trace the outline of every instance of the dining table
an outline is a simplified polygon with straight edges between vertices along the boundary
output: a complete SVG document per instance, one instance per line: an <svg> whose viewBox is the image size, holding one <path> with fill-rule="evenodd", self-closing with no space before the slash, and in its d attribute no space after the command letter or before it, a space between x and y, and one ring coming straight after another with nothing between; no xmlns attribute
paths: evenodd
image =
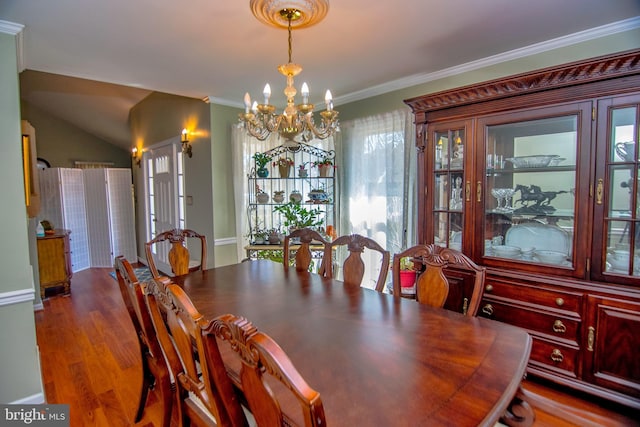
<svg viewBox="0 0 640 427"><path fill-rule="evenodd" d="M532 425L534 416L521 388L533 342L527 332L514 326L487 319L469 316L358 286L347 285L340 281L266 260L252 260L173 277L172 281L183 288L199 312L209 320L226 313L246 317L259 330L269 335L280 345L307 383L321 395L328 426L493 426L499 421L508 425Z"/></svg>

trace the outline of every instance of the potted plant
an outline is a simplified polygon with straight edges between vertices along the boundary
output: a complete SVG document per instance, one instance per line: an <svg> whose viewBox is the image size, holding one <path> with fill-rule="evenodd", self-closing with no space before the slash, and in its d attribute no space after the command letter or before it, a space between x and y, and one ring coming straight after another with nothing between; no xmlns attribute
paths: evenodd
<svg viewBox="0 0 640 427"><path fill-rule="evenodd" d="M329 198L327 193L325 192L324 188L313 188L308 194L309 197L312 203L317 204L327 203L329 202Z"/></svg>
<svg viewBox="0 0 640 427"><path fill-rule="evenodd" d="M273 162L273 167L277 166L279 170L281 178L288 178L289 176L290 170L291 168L294 164L293 160L287 157L280 157L277 161Z"/></svg>
<svg viewBox="0 0 640 427"><path fill-rule="evenodd" d="M251 234L253 241L254 244L264 244L268 236L268 234L267 230L256 228Z"/></svg>
<svg viewBox="0 0 640 427"><path fill-rule="evenodd" d="M275 229L270 229L268 232L268 240L269 244L279 244L280 242L280 236L281 234L278 229L274 228Z"/></svg>
<svg viewBox="0 0 640 427"><path fill-rule="evenodd" d="M319 209L307 209L299 204L291 202L274 207L274 211L278 212L283 215L284 218L283 225L291 231L293 229L309 227L314 227L322 225L324 221L320 216L323 212Z"/></svg>
<svg viewBox="0 0 640 427"><path fill-rule="evenodd" d="M417 272L415 269L413 261L410 257L405 257L400 260L400 273L399 271L400 279L400 284L402 288L410 288L415 285Z"/></svg>
<svg viewBox="0 0 640 427"><path fill-rule="evenodd" d="M271 157L264 153L257 152L252 156L255 161L256 165L256 173L258 177L264 178L268 176L269 172L266 167L271 160Z"/></svg>
<svg viewBox="0 0 640 427"><path fill-rule="evenodd" d="M326 177L330 176L329 171L335 167L333 163L333 160L326 157L321 159L320 159L313 162L313 165L318 167L320 177Z"/></svg>
<svg viewBox="0 0 640 427"><path fill-rule="evenodd" d="M308 162L303 162L305 163L300 164L298 168L298 177L303 178L307 177L308 176L308 172L306 168L306 166Z"/></svg>

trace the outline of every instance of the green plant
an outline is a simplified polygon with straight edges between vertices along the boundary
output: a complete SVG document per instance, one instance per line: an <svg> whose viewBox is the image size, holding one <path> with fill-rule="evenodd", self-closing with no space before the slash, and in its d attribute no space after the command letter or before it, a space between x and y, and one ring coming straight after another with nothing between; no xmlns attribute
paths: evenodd
<svg viewBox="0 0 640 427"><path fill-rule="evenodd" d="M284 217L283 225L286 227L301 228L318 226L322 225L324 221L320 216L322 212L320 209L307 209L299 204L292 202L288 202L288 203L274 207L274 211L281 213Z"/></svg>
<svg viewBox="0 0 640 427"><path fill-rule="evenodd" d="M313 164L315 166L328 166L333 165L333 160L325 157L325 158L318 160L314 161Z"/></svg>
<svg viewBox="0 0 640 427"><path fill-rule="evenodd" d="M277 161L273 162L273 166L292 166L294 165L294 161L292 159L288 158L280 157Z"/></svg>
<svg viewBox="0 0 640 427"><path fill-rule="evenodd" d="M400 261L400 270L411 271L415 271L414 264L411 257L402 257Z"/></svg>
<svg viewBox="0 0 640 427"><path fill-rule="evenodd" d="M253 159L254 159L259 170L263 168L270 162L271 158L271 157L264 153L263 153L258 152L253 155Z"/></svg>

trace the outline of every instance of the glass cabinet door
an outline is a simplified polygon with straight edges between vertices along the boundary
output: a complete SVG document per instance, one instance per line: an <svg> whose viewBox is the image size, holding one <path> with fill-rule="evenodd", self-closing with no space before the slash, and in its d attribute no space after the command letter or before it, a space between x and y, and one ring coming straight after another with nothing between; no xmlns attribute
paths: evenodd
<svg viewBox="0 0 640 427"><path fill-rule="evenodd" d="M606 248L604 259L600 266L605 273L627 276L640 276L640 251L638 237L640 230L640 208L638 179L640 172L640 165L638 147L638 122L640 104L636 104L607 108L609 129L606 139L607 153L607 166L603 178L599 178L597 183L596 204L604 205L604 236Z"/></svg>
<svg viewBox="0 0 640 427"><path fill-rule="evenodd" d="M484 239L483 252L486 261L493 259L535 264L537 269L542 265L559 270L565 268L570 275L574 265L574 237L576 233L576 196L579 183L578 170L580 155L579 143L582 133L588 125L583 123L582 115L589 114L591 109L576 106L557 109L550 112L548 108L544 117L537 118L532 114L514 114L480 120L479 131L483 132L485 158L481 160L485 167L483 207L482 235ZM588 170L584 178L588 180Z"/></svg>
<svg viewBox="0 0 640 427"><path fill-rule="evenodd" d="M432 132L429 147L434 164L431 180L432 184L431 200L427 202L433 206L432 213L433 243L458 250L462 249L463 228L465 196L465 171L464 167L465 157L465 130L463 126L459 128L438 130Z"/></svg>

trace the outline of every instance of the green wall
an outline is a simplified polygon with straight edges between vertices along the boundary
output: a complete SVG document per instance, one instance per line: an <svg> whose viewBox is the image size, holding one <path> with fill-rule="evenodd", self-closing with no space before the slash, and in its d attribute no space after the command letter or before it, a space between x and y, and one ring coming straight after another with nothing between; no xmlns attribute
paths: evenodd
<svg viewBox="0 0 640 427"><path fill-rule="evenodd" d="M44 399L36 340L33 299L34 287L32 266L29 261L29 241L23 182L20 117L19 87L17 69L15 35L0 33L0 126L0 180L2 188L3 207L0 211L0 222L3 228L3 237L0 241L0 269L2 276L0 283L0 354L0 403L17 403L23 401L30 403L41 403Z"/></svg>
<svg viewBox="0 0 640 427"><path fill-rule="evenodd" d="M55 118L48 113L22 100L21 107L23 119L28 120L35 129L36 133L36 148L38 157L46 159L54 167L62 167L69 168L74 167L74 161L112 162L114 167L131 168L131 159L130 152L105 141L78 128L65 121Z"/></svg>
<svg viewBox="0 0 640 427"><path fill-rule="evenodd" d="M211 142L211 125L208 105L201 100L162 93L154 92L135 106L130 113L130 120L132 139L140 153L156 144L172 138L179 140L182 129L188 129L193 154L192 158L185 157L185 179L186 195L191 197L193 204L186 207L185 213L187 226L207 236L207 253L210 254L208 264L213 267L214 241L214 215L212 181ZM136 212L138 227L138 253L143 257L146 238L144 228L144 210L142 170L134 166L134 181L136 185Z"/></svg>
<svg viewBox="0 0 640 427"><path fill-rule="evenodd" d="M212 143L213 185L214 229L217 242L215 249L216 266L238 263L236 247L236 218L233 189L232 147L231 126L237 122L240 109L212 104L210 108L212 128L211 145Z"/></svg>

